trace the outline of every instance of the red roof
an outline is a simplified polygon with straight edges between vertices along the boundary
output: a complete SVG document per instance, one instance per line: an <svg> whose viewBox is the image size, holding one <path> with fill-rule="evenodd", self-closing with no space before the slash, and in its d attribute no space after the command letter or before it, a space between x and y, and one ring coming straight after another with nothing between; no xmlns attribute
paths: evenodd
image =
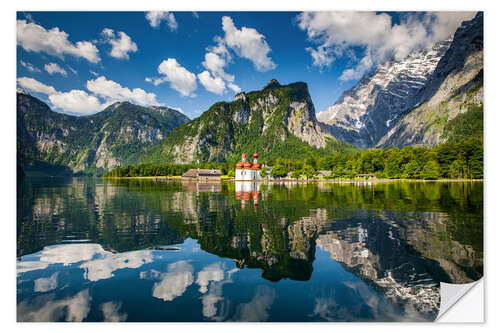
<svg viewBox="0 0 500 333"><path fill-rule="evenodd" d="M246 169L250 169L252 167L252 163L247 162L243 162L243 168Z"/></svg>
<svg viewBox="0 0 500 333"><path fill-rule="evenodd" d="M251 169L255 170L259 170L261 169L261 165L257 163L253 163Z"/></svg>

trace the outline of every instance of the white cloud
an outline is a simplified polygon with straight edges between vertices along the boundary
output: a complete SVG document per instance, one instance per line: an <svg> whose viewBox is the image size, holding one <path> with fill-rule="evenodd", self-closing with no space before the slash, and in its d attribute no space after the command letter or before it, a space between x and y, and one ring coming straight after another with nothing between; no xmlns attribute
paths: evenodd
<svg viewBox="0 0 500 333"><path fill-rule="evenodd" d="M227 81L232 82L234 81L234 75L229 74L224 71L224 68L228 62L228 58L220 55L214 52L207 52L205 55L205 59L201 64L214 75L222 78Z"/></svg>
<svg viewBox="0 0 500 333"><path fill-rule="evenodd" d="M24 62L23 60L20 60L20 64L31 72L41 72L41 70L39 69L34 65L28 62Z"/></svg>
<svg viewBox="0 0 500 333"><path fill-rule="evenodd" d="M236 93L237 93L241 92L241 88L237 85L233 83L228 83L227 86Z"/></svg>
<svg viewBox="0 0 500 333"><path fill-rule="evenodd" d="M23 88L32 92L47 94L47 95L56 93L56 91L54 87L46 85L32 78L26 77L20 77L22 78L17 78L17 83Z"/></svg>
<svg viewBox="0 0 500 333"><path fill-rule="evenodd" d="M239 29L236 28L232 19L226 15L222 19L222 28L224 32L224 39L217 35L215 38L216 45L207 48L204 61L201 63L206 70L198 74L198 78L207 91L217 94L222 94L227 91L226 86L237 94L241 91L240 87L234 83L235 76L226 72L224 68L232 61L232 56L230 50L240 57L250 60L258 71L267 71L275 68L277 66L268 55L271 51L263 35L253 28L243 27Z"/></svg>
<svg viewBox="0 0 500 333"><path fill-rule="evenodd" d="M239 29L236 28L232 19L225 15L222 19L222 28L225 33L224 40L226 45L230 48L235 51L238 56L248 59L253 63L255 68L259 71L266 71L274 69L276 65L268 55L272 51L266 41L264 36L255 29L246 27Z"/></svg>
<svg viewBox="0 0 500 333"><path fill-rule="evenodd" d="M114 271L126 268L138 268L145 264L150 263L153 261L152 251L146 250L136 251L120 253L116 253L107 252L103 254L101 258L87 261L78 267L85 269L84 277L90 281L97 281L110 278L114 276Z"/></svg>
<svg viewBox="0 0 500 333"><path fill-rule="evenodd" d="M58 92L54 94L49 95L48 98L50 102L55 108L63 110L67 112L79 114L90 114L98 112L102 110L106 106L101 103L97 97L90 95L86 92L82 90L72 90L68 92Z"/></svg>
<svg viewBox="0 0 500 333"><path fill-rule="evenodd" d="M62 58L66 54L84 58L93 63L96 63L100 61L98 50L95 45L87 41L79 41L74 44L68 40L68 34L57 27L47 30L43 27L34 23L29 23L25 20L17 20L17 27L16 31L17 39L17 44L22 46L25 50L35 52L42 52Z"/></svg>
<svg viewBox="0 0 500 333"><path fill-rule="evenodd" d="M68 92L57 92L54 87L46 85L32 78L25 77L17 78L17 83L23 88L32 92L42 93L48 95L48 98L53 107L67 112L79 114L91 114L102 110L106 105L101 103L97 97L90 95L86 92L81 90L72 90ZM53 255L51 249L47 248L43 255ZM80 259L81 255L79 252L74 254ZM68 252L62 252L67 256Z"/></svg>
<svg viewBox="0 0 500 333"><path fill-rule="evenodd" d="M217 282L224 280L224 271L221 267L220 262L217 262L203 268L204 269L198 272L196 283L200 286L199 291L204 294L208 291L208 286L211 281Z"/></svg>
<svg viewBox="0 0 500 333"><path fill-rule="evenodd" d="M121 31L115 34L113 30L105 27L101 33L105 39L106 42L110 44L112 48L109 54L113 57L119 59L129 59L129 52L137 52L138 49L136 43L132 41L132 39L125 33Z"/></svg>
<svg viewBox="0 0 500 333"><path fill-rule="evenodd" d="M194 280L193 274L194 270L192 266L186 261L179 261L169 265L167 273L163 274L160 281L154 284L153 289L153 297L161 299L165 301L171 301L185 292L188 286L192 284Z"/></svg>
<svg viewBox="0 0 500 333"><path fill-rule="evenodd" d="M151 11L146 13L146 18L149 22L151 26L151 27L156 28L160 25L162 21L166 21L167 24L172 31L176 30L178 28L178 24L175 18L174 14L167 11Z"/></svg>
<svg viewBox="0 0 500 333"><path fill-rule="evenodd" d="M306 31L309 39L317 47L309 47L305 49L312 55L314 65L319 67L330 66L336 59L352 54L353 48L360 47L364 52L361 62L343 73L340 79L347 80L358 79L371 68L391 57L402 59L415 49L429 46L452 35L463 20L470 19L474 16L474 12L466 12L412 13L401 16L401 23L393 24L391 16L385 13L367 12L324 12L304 12L298 15L298 25L301 29Z"/></svg>
<svg viewBox="0 0 500 333"><path fill-rule="evenodd" d="M87 288L73 296L57 300L54 300L54 295L49 296L45 295L38 296L30 302L24 300L17 305L17 320L23 322L52 322L61 321L80 322L85 319L90 311L90 304L92 299Z"/></svg>
<svg viewBox="0 0 500 333"><path fill-rule="evenodd" d="M156 95L153 93L148 93L140 88L135 88L131 90L127 87L123 87L119 84L111 80L106 79L103 75L95 79L87 81L86 87L91 92L109 101L123 101L128 100L138 104L146 106L147 105L159 104L156 99Z"/></svg>
<svg viewBox="0 0 500 333"><path fill-rule="evenodd" d="M205 71L197 75L203 86L209 91L218 94L226 93L226 85L233 91L238 92L242 90L237 85L233 83L235 79L234 75L225 72L224 68L232 59L231 55L225 44L225 41L218 36L214 38L218 45L214 46L208 47L205 55L205 59L202 64L210 73Z"/></svg>
<svg viewBox="0 0 500 333"><path fill-rule="evenodd" d="M66 70L62 68L56 63L48 63L50 64L45 64L44 67L45 71L46 71L51 75L58 73L64 76L67 76L67 74Z"/></svg>
<svg viewBox="0 0 500 333"><path fill-rule="evenodd" d="M256 288L256 292L252 300L248 303L243 303L238 306L234 320L238 321L252 322L261 321L266 321L269 316L268 312L275 300L276 294L274 289L265 285L258 285Z"/></svg>
<svg viewBox="0 0 500 333"><path fill-rule="evenodd" d="M88 71L92 74L92 75L97 77L101 75L96 72L91 70Z"/></svg>
<svg viewBox="0 0 500 333"><path fill-rule="evenodd" d="M37 292L47 292L53 290L57 288L57 280L58 272L56 272L47 278L39 278L34 281L34 291Z"/></svg>
<svg viewBox="0 0 500 333"><path fill-rule="evenodd" d="M110 302L103 303L100 307L103 314L103 321L106 322L118 322L125 321L127 317L127 314L121 314L119 311L123 303L114 301L108 301Z"/></svg>
<svg viewBox="0 0 500 333"><path fill-rule="evenodd" d="M198 78L207 91L217 94L223 94L226 90L226 86L223 80L219 77L212 77L212 75L207 71L202 71L204 72L198 74Z"/></svg>
<svg viewBox="0 0 500 333"><path fill-rule="evenodd" d="M197 87L196 78L195 74L191 73L185 68L180 65L175 58L169 58L163 61L158 67L158 72L164 75L163 77L158 79L154 79L154 84L156 85L166 81L170 83L171 88L175 89L177 91L183 96L189 96L194 97L193 93Z"/></svg>

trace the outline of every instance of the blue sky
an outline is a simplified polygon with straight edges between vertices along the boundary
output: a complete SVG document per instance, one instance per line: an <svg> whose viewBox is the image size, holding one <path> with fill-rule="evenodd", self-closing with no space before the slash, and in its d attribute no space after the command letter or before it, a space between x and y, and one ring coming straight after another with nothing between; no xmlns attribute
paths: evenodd
<svg viewBox="0 0 500 333"><path fill-rule="evenodd" d="M143 105L159 104L179 108L190 118L198 116L215 102L232 100L236 92L261 89L270 79L276 78L283 84L299 81L307 82L317 113L334 103L341 93L357 82L362 75L390 57L403 58L414 49L425 47L452 34L464 19L470 19L474 12L440 13L318 12L314 13L286 12L24 12L17 12L17 85L49 104L55 111L73 114L92 114L118 100L126 100Z"/></svg>

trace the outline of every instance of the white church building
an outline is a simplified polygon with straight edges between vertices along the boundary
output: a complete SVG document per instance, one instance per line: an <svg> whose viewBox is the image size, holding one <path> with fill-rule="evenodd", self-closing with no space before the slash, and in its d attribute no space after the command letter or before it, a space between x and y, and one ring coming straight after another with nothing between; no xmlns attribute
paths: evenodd
<svg viewBox="0 0 500 333"><path fill-rule="evenodd" d="M258 163L258 155L256 152L253 156L254 158L253 163L247 162L245 152L242 155L242 161L237 163L236 165L235 180L239 181L240 180L261 180L265 179L259 175L262 169L262 165Z"/></svg>

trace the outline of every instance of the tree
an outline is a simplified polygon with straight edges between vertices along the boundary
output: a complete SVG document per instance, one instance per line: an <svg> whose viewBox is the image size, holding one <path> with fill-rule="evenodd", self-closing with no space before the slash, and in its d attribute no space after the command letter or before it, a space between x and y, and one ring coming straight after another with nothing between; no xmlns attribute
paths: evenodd
<svg viewBox="0 0 500 333"><path fill-rule="evenodd" d="M313 167L307 164L306 163L303 167L301 172L306 178L307 179L313 178L315 175L315 171Z"/></svg>
<svg viewBox="0 0 500 333"><path fill-rule="evenodd" d="M262 169L259 173L260 177L263 179L267 179L268 177L268 173L266 168L262 168Z"/></svg>
<svg viewBox="0 0 500 333"><path fill-rule="evenodd" d="M279 164L278 164L274 166L271 171L271 176L274 178L282 178L286 176L287 174L287 172L283 165Z"/></svg>
<svg viewBox="0 0 500 333"><path fill-rule="evenodd" d="M410 162L405 165L405 169L403 173L403 178L414 179L419 178L421 171L420 164L415 160L411 160Z"/></svg>
<svg viewBox="0 0 500 333"><path fill-rule="evenodd" d="M296 170L294 170L291 175L291 178L296 179L298 179L300 176L300 171Z"/></svg>
<svg viewBox="0 0 500 333"><path fill-rule="evenodd" d="M439 164L437 161L433 160L429 160L424 166L421 173L421 178L426 179L436 179L440 177L440 169Z"/></svg>
<svg viewBox="0 0 500 333"><path fill-rule="evenodd" d="M235 176L235 171L233 170L229 170L227 174L229 178L234 178Z"/></svg>

